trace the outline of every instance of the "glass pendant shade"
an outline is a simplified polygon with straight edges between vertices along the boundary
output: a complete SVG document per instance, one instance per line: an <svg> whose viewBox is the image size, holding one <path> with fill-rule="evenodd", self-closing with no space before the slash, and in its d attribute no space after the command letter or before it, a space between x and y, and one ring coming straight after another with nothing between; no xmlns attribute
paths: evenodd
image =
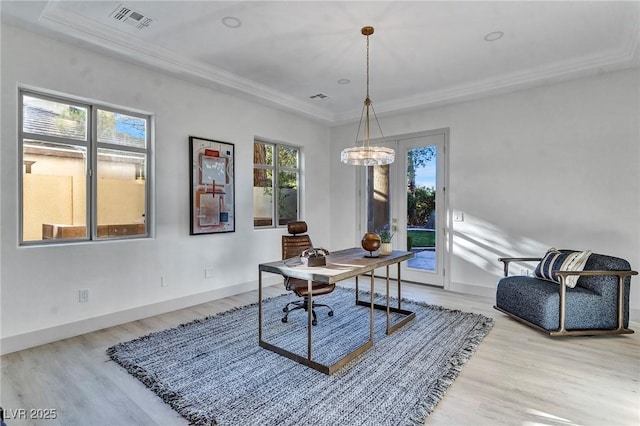
<svg viewBox="0 0 640 426"><path fill-rule="evenodd" d="M351 165L372 166L381 165L385 165L393 163L395 159L395 151L390 148L375 146L361 146L357 147L353 147L344 149L341 154L341 162Z"/></svg>

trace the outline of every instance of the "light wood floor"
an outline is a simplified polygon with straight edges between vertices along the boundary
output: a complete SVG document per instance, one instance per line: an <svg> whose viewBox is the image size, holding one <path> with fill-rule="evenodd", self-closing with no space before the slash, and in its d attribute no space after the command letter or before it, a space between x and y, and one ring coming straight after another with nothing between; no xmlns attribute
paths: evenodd
<svg viewBox="0 0 640 426"><path fill-rule="evenodd" d="M631 324L638 333L624 336L562 338L551 339L508 318L492 308L492 299L447 292L426 286L403 284L403 296L466 311L476 312L495 318L495 325L427 421L432 425L640 425L640 324ZM57 420L7 420L8 425L187 425L185 421L143 385L107 358L105 350L114 344L232 308L257 301L257 290L242 294L3 356L1 360L0 405L6 409L56 409ZM283 293L282 286L265 288L265 298Z"/></svg>

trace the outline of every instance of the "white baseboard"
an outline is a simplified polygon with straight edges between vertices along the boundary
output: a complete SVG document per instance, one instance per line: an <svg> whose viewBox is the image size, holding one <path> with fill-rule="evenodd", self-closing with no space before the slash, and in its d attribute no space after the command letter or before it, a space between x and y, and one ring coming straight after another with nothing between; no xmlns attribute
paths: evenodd
<svg viewBox="0 0 640 426"><path fill-rule="evenodd" d="M257 289L257 281L251 281L201 293L129 309L95 317L25 333L6 337L0 338L0 355L2 355L79 335L165 313L192 306ZM282 278L275 276L263 279L263 286L282 284Z"/></svg>
<svg viewBox="0 0 640 426"><path fill-rule="evenodd" d="M461 293L479 296L490 298L495 298L496 290L493 288L475 285L461 283L455 282L450 282L449 288L447 290Z"/></svg>

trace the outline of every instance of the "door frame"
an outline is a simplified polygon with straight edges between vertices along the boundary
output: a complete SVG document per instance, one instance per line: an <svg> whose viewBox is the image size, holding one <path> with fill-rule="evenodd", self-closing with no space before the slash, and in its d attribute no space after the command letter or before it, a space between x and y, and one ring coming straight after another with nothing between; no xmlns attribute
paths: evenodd
<svg viewBox="0 0 640 426"><path fill-rule="evenodd" d="M449 198L450 188L449 158L450 145L449 140L450 128L440 128L432 130L395 135L371 140L371 145L386 144L401 141L401 140L440 135L444 137L443 152L439 154L442 168L442 182L438 182L437 191L442 191L444 206L438 207L444 209L442 216L444 222L439 230L443 233L443 248L438 252L442 259L443 289L447 290L451 287L450 270L452 251L453 235L451 231L452 215ZM363 170L356 173L356 233L355 237L358 246L365 230L367 221L366 212L366 191L364 186L366 182L365 172ZM398 179L402 179L402 172L393 173L391 177L392 190L397 192L398 184ZM393 205L392 210L392 217L400 211L399 205ZM397 278L394 270L392 278ZM406 248L406 242L401 244ZM405 151L401 147L397 150ZM426 283L418 283L425 285L431 285ZM404 164L406 160L400 159Z"/></svg>

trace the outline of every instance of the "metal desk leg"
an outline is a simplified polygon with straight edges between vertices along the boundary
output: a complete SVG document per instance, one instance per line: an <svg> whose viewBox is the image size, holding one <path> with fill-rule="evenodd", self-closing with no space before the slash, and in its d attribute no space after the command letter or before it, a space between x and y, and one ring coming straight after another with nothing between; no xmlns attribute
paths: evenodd
<svg viewBox="0 0 640 426"><path fill-rule="evenodd" d="M262 342L262 323L263 319L262 310L262 272L263 271L259 270L259 281L258 279L259 286L258 290L259 290L258 296L259 300L258 312L259 330L259 342Z"/></svg>
<svg viewBox="0 0 640 426"><path fill-rule="evenodd" d="M387 265L386 268L386 330L390 330L390 305L389 284L389 265Z"/></svg>
<svg viewBox="0 0 640 426"><path fill-rule="evenodd" d="M369 340L343 357L333 364L329 365L322 364L312 360L312 331L313 327L312 323L313 313L311 308L308 309L308 345L306 357L277 346L263 340L262 328L263 324L262 279L262 270L259 273L259 304L258 308L259 322L259 346L326 374L331 375L348 363L365 352L373 346L374 332L374 310L377 305L374 305L372 296L371 300L367 303L361 301L365 306L369 307L370 313L370 335ZM309 296L308 303L312 305L313 301L311 291L311 285L312 281L308 281L308 286ZM373 295L374 284L374 278L372 275L371 282L371 294Z"/></svg>
<svg viewBox="0 0 640 426"><path fill-rule="evenodd" d="M398 292L398 309L401 309L401 266L400 262L398 262L397 267L397 272Z"/></svg>
<svg viewBox="0 0 640 426"><path fill-rule="evenodd" d="M371 272L370 289L370 342L374 343L373 342L374 338L374 311L375 307L374 302L374 271Z"/></svg>
<svg viewBox="0 0 640 426"><path fill-rule="evenodd" d="M389 289L387 286L387 334L391 334L407 323L415 318L416 314L413 312L402 308L402 292L401 288L402 284L402 278L400 275L400 262L398 262L398 307L396 308L389 306ZM389 311L394 312L405 315L401 320L392 325L389 324ZM387 265L387 281L389 278L389 268Z"/></svg>
<svg viewBox="0 0 640 426"><path fill-rule="evenodd" d="M312 359L312 315L313 311L312 306L313 306L312 293L312 280L307 280L308 288L307 299L308 297L308 353L307 358L310 362Z"/></svg>
<svg viewBox="0 0 640 426"><path fill-rule="evenodd" d="M390 306L389 285L390 278L389 277L389 266L387 266L386 273L387 273L386 280L386 293L387 299L385 305L373 303L374 309L383 310L387 312L387 323L386 334L389 335L393 333L400 328L415 318L415 312L407 310L401 308L401 287L400 264L398 261L398 307ZM398 313L404 315L404 318L403 318L394 324L391 324L390 316L390 312ZM359 300L357 289L356 292L356 305L369 306L370 303L364 300ZM374 270L371 274L373 282L374 274ZM373 295L373 285L371 291Z"/></svg>

